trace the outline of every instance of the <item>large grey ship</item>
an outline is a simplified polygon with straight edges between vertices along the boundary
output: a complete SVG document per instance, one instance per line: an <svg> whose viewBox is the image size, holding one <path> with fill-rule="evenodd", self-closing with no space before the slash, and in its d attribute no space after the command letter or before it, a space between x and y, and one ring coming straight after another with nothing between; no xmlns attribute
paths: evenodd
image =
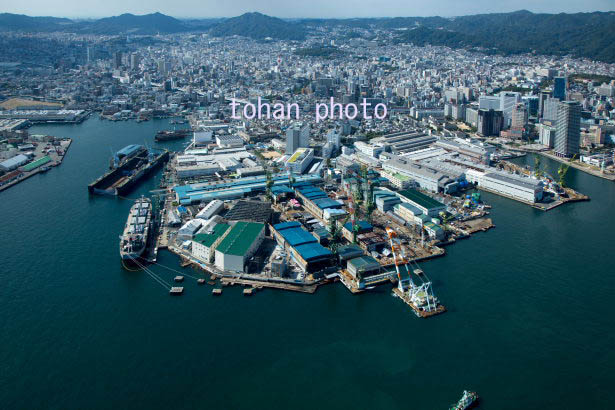
<svg viewBox="0 0 615 410"><path fill-rule="evenodd" d="M150 198L141 197L135 201L135 203L131 208L123 233L120 237L120 242L119 249L122 260L128 262L134 262L143 254L146 248L148 237L151 227L152 206Z"/></svg>

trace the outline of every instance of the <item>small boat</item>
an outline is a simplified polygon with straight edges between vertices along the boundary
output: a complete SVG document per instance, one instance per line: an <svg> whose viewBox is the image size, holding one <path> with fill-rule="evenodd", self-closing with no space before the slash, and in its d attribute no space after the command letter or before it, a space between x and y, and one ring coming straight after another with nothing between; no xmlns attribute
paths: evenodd
<svg viewBox="0 0 615 410"><path fill-rule="evenodd" d="M169 292L172 295L181 295L183 292L184 287L172 287Z"/></svg>
<svg viewBox="0 0 615 410"><path fill-rule="evenodd" d="M471 407L478 399L477 393L465 390L464 389L461 399L455 404L450 407L450 410L465 410Z"/></svg>
<svg viewBox="0 0 615 410"><path fill-rule="evenodd" d="M200 278L200 279L197 280L197 282L200 286L201 285L205 284L205 279Z"/></svg>
<svg viewBox="0 0 615 410"><path fill-rule="evenodd" d="M177 282L183 282L184 278L183 276L175 276L174 281Z"/></svg>

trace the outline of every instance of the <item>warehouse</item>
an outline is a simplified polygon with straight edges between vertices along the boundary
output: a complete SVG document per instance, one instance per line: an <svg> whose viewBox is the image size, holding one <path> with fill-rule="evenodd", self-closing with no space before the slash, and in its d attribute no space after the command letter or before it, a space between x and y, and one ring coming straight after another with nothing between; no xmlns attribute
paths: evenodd
<svg viewBox="0 0 615 410"><path fill-rule="evenodd" d="M274 237L280 246L288 250L291 257L304 272L309 273L317 273L327 271L331 269L336 269L336 260L331 251L320 245L315 237L301 227L300 223L294 221L290 222L285 222L274 225L271 228Z"/></svg>
<svg viewBox="0 0 615 410"><path fill-rule="evenodd" d="M255 200L240 200L229 210L225 216L226 220L237 220L258 222L265 223L270 222L273 212L271 207L271 203Z"/></svg>
<svg viewBox="0 0 615 410"><path fill-rule="evenodd" d="M372 145L388 146L393 153L403 152L409 152L418 150L427 147L437 140L435 137L427 134L420 130L406 131L389 134L375 138L370 141Z"/></svg>
<svg viewBox="0 0 615 410"><path fill-rule="evenodd" d="M422 221L420 217L425 216L422 211L418 208L408 203L405 202L395 205L394 212L399 216L405 221L411 224L416 225L422 225Z"/></svg>
<svg viewBox="0 0 615 410"><path fill-rule="evenodd" d="M234 135L217 135L216 138L216 144L221 148L232 148L241 147L244 145L244 141L241 137Z"/></svg>
<svg viewBox="0 0 615 410"><path fill-rule="evenodd" d="M447 175L435 169L398 156L394 156L390 160L383 163L384 170L393 174L398 173L406 176L417 182L421 188L429 191L451 193L456 192L458 187L456 181L452 179Z"/></svg>
<svg viewBox="0 0 615 410"><path fill-rule="evenodd" d="M197 219L207 220L220 212L224 209L224 202L216 199L206 205L196 216Z"/></svg>
<svg viewBox="0 0 615 410"><path fill-rule="evenodd" d="M191 240L196 232L200 229L203 224L203 220L199 219L194 219L187 222L179 229L178 234L178 239L183 240Z"/></svg>
<svg viewBox="0 0 615 410"><path fill-rule="evenodd" d="M437 217L439 213L446 210L446 206L442 203L414 189L408 189L399 193L402 201L408 203L418 209L424 214L433 217Z"/></svg>
<svg viewBox="0 0 615 410"><path fill-rule="evenodd" d="M183 185L177 185L172 188L176 196L176 200L183 205L197 204L201 202L208 202L214 199L236 199L266 191L266 176L259 176L257 177L251 177L241 178L219 182L207 182ZM296 185L303 183L321 182L321 178L317 175L300 175L295 177ZM284 185L288 185L288 177L285 173L272 176L273 186Z"/></svg>
<svg viewBox="0 0 615 410"><path fill-rule="evenodd" d="M202 230L193 237L192 244L192 253L195 257L204 262L209 263L213 261L215 253L214 253L217 246L222 240L230 229L230 225L221 223L215 225L207 232L201 234Z"/></svg>
<svg viewBox="0 0 615 410"><path fill-rule="evenodd" d="M468 181L477 184L479 188L513 199L529 203L534 203L540 201L543 196L543 182L536 179L511 174L507 174L492 172L482 172L474 170L468 170L467 175Z"/></svg>
<svg viewBox="0 0 615 410"><path fill-rule="evenodd" d="M26 155L20 154L13 157L2 162L0 162L0 169L6 172L6 171L10 171L15 169L27 163L29 159Z"/></svg>
<svg viewBox="0 0 615 410"><path fill-rule="evenodd" d="M346 268L347 262L351 259L362 256L365 254L363 249L356 244L347 244L349 245L340 246L337 250L338 260L339 258L339 263L342 268Z"/></svg>
<svg viewBox="0 0 615 410"><path fill-rule="evenodd" d="M296 197L300 199L305 209L318 218L324 221L328 221L331 216L335 218L340 218L347 213L341 209L343 205L339 202L328 197L328 195L322 190L311 185L303 185L305 186L296 187ZM337 210L341 212L327 212L325 211Z"/></svg>
<svg viewBox="0 0 615 410"><path fill-rule="evenodd" d="M239 221L227 232L225 236L215 249L215 266L219 269L224 271L239 272L244 272L244 267L247 260L254 255L264 238L264 224L260 223Z"/></svg>
<svg viewBox="0 0 615 410"><path fill-rule="evenodd" d="M373 193L374 197L374 201L378 210L384 213L392 209L395 205L400 203L401 201L398 195L391 191L385 190L378 190Z"/></svg>
<svg viewBox="0 0 615 410"><path fill-rule="evenodd" d="M369 222L360 220L356 222L354 228L352 222L348 222L343 226L341 231L344 238L350 242L354 242L354 230L357 234L361 234L368 233L373 231L373 226Z"/></svg>
<svg viewBox="0 0 615 410"><path fill-rule="evenodd" d="M217 164L211 163L199 163L192 165L176 165L176 171L177 177L183 179L211 175L215 174L217 172L221 171L221 167Z"/></svg>
<svg viewBox="0 0 615 410"><path fill-rule="evenodd" d="M347 270L356 280L361 280L369 276L376 275L380 273L381 266L377 260L370 256L361 256L350 260L347 263Z"/></svg>

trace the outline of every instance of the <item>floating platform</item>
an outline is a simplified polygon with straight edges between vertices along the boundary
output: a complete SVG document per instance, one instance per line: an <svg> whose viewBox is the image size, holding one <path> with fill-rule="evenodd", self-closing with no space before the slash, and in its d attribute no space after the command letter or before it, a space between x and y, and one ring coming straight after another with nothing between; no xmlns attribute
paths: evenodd
<svg viewBox="0 0 615 410"><path fill-rule="evenodd" d="M197 282L200 286L201 285L205 284L205 279L201 279L203 278L199 279L198 278Z"/></svg>
<svg viewBox="0 0 615 410"><path fill-rule="evenodd" d="M172 287L169 292L172 295L179 295L183 294L183 287Z"/></svg>
<svg viewBox="0 0 615 410"><path fill-rule="evenodd" d="M405 293L402 293L397 287L393 289L394 294L407 304L407 305L411 307L415 314L419 317L425 318L437 315L446 312L446 308L440 304L434 309L430 311L426 311L415 305Z"/></svg>
<svg viewBox="0 0 615 410"><path fill-rule="evenodd" d="M249 296L253 294L254 292L254 288L247 288L243 290L243 295L245 296Z"/></svg>
<svg viewBox="0 0 615 410"><path fill-rule="evenodd" d="M222 289L220 288L216 288L212 290L212 295L218 296L222 294Z"/></svg>
<svg viewBox="0 0 615 410"><path fill-rule="evenodd" d="M184 276L175 276L174 281L177 282L183 282L184 280Z"/></svg>

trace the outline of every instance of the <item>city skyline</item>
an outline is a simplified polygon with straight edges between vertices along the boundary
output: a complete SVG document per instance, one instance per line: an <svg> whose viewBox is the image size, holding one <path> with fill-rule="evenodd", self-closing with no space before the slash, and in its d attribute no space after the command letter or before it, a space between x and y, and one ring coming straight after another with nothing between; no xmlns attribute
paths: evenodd
<svg viewBox="0 0 615 410"><path fill-rule="evenodd" d="M67 1L60 5L37 0L22 4L14 3L5 8L2 12L38 16L47 16L88 19L105 17L129 13L139 15L158 12L178 18L217 18L232 17L245 13L254 11L281 18L350 18L423 17L434 16L451 17L478 14L502 13L525 10L535 13L571 13L600 11L604 12L613 11L615 5L610 0L596 0L584 2L546 0L538 3L530 1L500 2L496 5L492 1L480 0L471 2L446 0L433 4L425 5L415 0L407 1L395 0L382 3L369 0L354 2L333 3L322 0L316 0L309 3L271 0L263 4L255 4L249 1L241 0L231 3L225 3L214 1L181 0L172 4L158 0L151 1L146 5L114 0L94 4L74 1Z"/></svg>

